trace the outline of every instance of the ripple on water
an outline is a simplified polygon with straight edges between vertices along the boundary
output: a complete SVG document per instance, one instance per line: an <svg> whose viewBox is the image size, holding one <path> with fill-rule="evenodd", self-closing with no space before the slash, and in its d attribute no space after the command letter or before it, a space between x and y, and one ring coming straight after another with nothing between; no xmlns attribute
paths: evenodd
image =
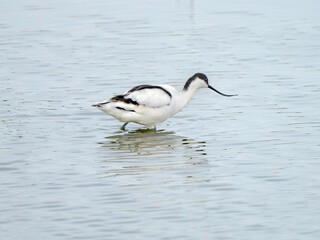
<svg viewBox="0 0 320 240"><path fill-rule="evenodd" d="M98 143L101 148L98 152L103 153L105 150L107 154L112 149L113 154L104 157L106 172L102 175L110 177L129 175L144 175L148 173L166 171L187 172L189 167L206 162L205 155L205 142L200 142L177 135L173 132L169 132L162 130L138 130L130 132L115 135L104 138L107 140ZM168 180L162 179L163 182L168 182ZM113 163L111 168L109 163Z"/></svg>
<svg viewBox="0 0 320 240"><path fill-rule="evenodd" d="M138 4L134 1L104 1L76 0L38 1L28 4L18 0L10 0L1 6L0 63L1 100L0 109L0 189L0 239L155 239L252 239L320 239L319 230L319 170L320 143L319 100L319 1L267 1L224 1L217 5L209 1L148 1ZM207 74L212 85L222 91L239 94L236 98L223 98L210 93L205 89L200 90L185 109L159 126L168 130L119 132L120 123L108 116L91 108L91 104L139 84L165 83L181 88L188 77L199 71Z"/></svg>

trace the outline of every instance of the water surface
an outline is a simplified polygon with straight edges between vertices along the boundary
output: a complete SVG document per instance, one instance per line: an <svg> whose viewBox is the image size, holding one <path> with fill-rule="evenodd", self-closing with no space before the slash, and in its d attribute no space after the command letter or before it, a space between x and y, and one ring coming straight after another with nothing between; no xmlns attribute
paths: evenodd
<svg viewBox="0 0 320 240"><path fill-rule="evenodd" d="M0 10L0 95L1 138L0 153L0 239L260 239L320 239L320 179L319 174L320 138L320 81L320 35L318 1L293 2L284 0L261 3L249 1L122 1L6 1ZM159 125L156 131L141 130L140 126L130 123L125 132L120 130L121 123L90 106L94 102L100 101L140 84L168 83L181 89L185 81L196 72L204 72L208 77L211 85L223 92L231 94L237 93L239 97L225 98L207 89L201 89L188 106L174 117Z"/></svg>

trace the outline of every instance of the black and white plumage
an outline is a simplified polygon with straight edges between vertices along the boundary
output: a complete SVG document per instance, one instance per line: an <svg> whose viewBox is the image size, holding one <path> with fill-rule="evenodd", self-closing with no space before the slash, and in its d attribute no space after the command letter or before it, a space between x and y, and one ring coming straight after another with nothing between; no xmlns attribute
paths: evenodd
<svg viewBox="0 0 320 240"><path fill-rule="evenodd" d="M120 121L125 123L122 128L124 128L128 122L132 122L146 126L150 128L155 128L155 126L172 116L184 108L198 89L203 88L209 88L224 96L230 97L236 95L227 95L218 91L209 85L207 76L202 73L196 73L187 80L182 91L180 92L170 85L140 85L133 88L121 95L117 95L108 100L92 105L114 117Z"/></svg>

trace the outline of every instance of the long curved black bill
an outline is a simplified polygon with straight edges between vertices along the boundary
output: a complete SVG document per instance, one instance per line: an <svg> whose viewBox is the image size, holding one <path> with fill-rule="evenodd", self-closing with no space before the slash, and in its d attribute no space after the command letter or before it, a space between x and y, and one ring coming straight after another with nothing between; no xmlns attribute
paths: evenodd
<svg viewBox="0 0 320 240"><path fill-rule="evenodd" d="M230 95L224 94L217 90L211 86L210 85L207 87L214 91L223 96L229 97L236 96L238 95L234 94L236 95Z"/></svg>

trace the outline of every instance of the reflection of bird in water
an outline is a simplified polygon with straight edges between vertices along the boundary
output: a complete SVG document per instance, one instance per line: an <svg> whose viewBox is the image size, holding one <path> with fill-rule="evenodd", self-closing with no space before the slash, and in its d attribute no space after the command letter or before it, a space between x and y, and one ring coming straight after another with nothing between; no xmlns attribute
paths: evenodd
<svg viewBox="0 0 320 240"><path fill-rule="evenodd" d="M129 152L144 155L163 155L167 156L167 155L172 153L172 150L175 150L183 146L184 148L191 149L190 157L197 155L205 155L204 146L205 148L205 142L197 142L191 139L175 135L173 132L167 132L162 130L144 129L133 131L125 134L121 134L108 137L106 137L107 141L100 143L103 147L107 147L116 150L125 150Z"/></svg>
<svg viewBox="0 0 320 240"><path fill-rule="evenodd" d="M92 105L114 117L120 121L125 123L122 127L123 131L128 122L132 122L144 125L150 128L155 128L155 126L169 118L184 108L188 103L199 88L208 88L220 94L221 95L229 97L235 95L227 95L220 92L211 86L209 85L207 75L200 73L196 73L187 80L182 91L180 92L173 87L168 85L140 85L133 88L121 95L115 96L108 100Z"/></svg>
<svg viewBox="0 0 320 240"><path fill-rule="evenodd" d="M103 176L111 177L133 175L141 175L146 176L152 173L152 177L145 179L144 184L161 184L171 180L184 182L197 181L203 181L203 169L202 165L208 163L207 157L205 151L205 142L199 142L183 137L175 135L173 132L167 132L162 130L146 129L139 130L107 137L105 141L99 143L101 147L99 151L105 154L102 168L103 170ZM128 184L135 185L132 181Z"/></svg>

